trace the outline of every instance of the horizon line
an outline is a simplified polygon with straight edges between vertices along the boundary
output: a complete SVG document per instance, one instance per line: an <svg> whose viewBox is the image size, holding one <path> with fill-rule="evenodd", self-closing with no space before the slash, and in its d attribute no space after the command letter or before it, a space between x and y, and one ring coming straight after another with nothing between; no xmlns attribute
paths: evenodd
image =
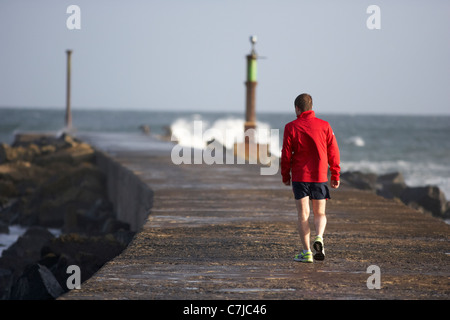
<svg viewBox="0 0 450 320"><path fill-rule="evenodd" d="M236 110L201 110L197 109L183 110L171 110L154 108L156 109L149 109L133 107L128 108L126 107L105 107L77 106L71 105L71 112L84 111L119 111L123 112L127 111L132 112L156 112L179 113L179 112L186 113L241 113L245 114L245 110L240 111ZM324 111L313 109L317 114L347 115L354 116L352 115L395 116L450 116L450 112L446 113L439 112L431 113L425 111L421 112L411 112L407 113L395 112L382 112L348 111ZM35 110L58 111L65 112L65 106L18 106L0 105L0 109L12 109ZM264 110L260 110L256 113L265 114L294 114L294 111L282 110L283 111Z"/></svg>

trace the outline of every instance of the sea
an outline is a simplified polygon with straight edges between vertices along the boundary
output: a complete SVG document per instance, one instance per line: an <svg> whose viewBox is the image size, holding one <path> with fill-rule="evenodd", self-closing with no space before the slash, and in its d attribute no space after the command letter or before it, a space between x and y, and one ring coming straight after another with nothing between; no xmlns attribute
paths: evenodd
<svg viewBox="0 0 450 320"><path fill-rule="evenodd" d="M342 171L358 171L382 174L401 171L408 186L437 185L443 192L450 201L450 116L446 115L433 116L427 115L378 115L356 114L331 114L316 112L316 116L329 122L337 139L340 150ZM133 143L132 138L143 134L143 126L149 128L150 136L161 138L168 135L181 144L196 147L202 147L213 138L229 148L233 147L224 138L232 136L238 140L243 134L245 113L235 112L193 112L113 110L90 110L72 108L72 125L77 134L99 134L124 135ZM65 109L13 108L1 107L0 112L0 143L13 144L15 134L22 132L49 132L62 133L64 129ZM257 129L262 132L261 140L269 139L272 154L280 155L285 124L295 119L295 113L262 113L257 113Z"/></svg>

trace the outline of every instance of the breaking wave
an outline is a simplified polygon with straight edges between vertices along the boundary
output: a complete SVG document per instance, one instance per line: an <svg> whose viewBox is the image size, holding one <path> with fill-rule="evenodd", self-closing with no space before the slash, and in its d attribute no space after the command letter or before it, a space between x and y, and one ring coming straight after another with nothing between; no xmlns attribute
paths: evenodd
<svg viewBox="0 0 450 320"><path fill-rule="evenodd" d="M440 164L428 162L424 163L420 163L402 160L381 161L360 160L362 161L345 161L341 163L341 171L359 171L367 173L376 173L379 175L394 172L400 172L403 174L406 184L411 187L429 185L437 185L443 192L448 200L450 197L450 169L446 166ZM423 168L427 167L427 175L424 175Z"/></svg>
<svg viewBox="0 0 450 320"><path fill-rule="evenodd" d="M365 142L362 137L358 136L352 136L346 139L345 138L345 143L359 147L363 147L365 146Z"/></svg>
<svg viewBox="0 0 450 320"><path fill-rule="evenodd" d="M245 121L241 119L231 117L225 118L220 118L212 121L204 118L200 114L195 114L188 118L178 118L170 126L172 135L171 139L179 144L183 146L201 149L205 149L210 142L214 141L219 143L229 150L233 150L235 143L242 143L244 140L244 127ZM263 144L269 144L269 149L272 155L279 157L281 156L281 149L278 129L271 129L269 124L262 122L257 122L255 133L256 142Z"/></svg>

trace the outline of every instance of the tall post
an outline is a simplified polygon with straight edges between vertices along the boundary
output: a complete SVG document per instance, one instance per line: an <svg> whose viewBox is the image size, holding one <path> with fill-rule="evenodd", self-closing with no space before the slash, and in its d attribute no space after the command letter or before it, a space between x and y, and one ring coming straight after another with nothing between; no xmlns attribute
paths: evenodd
<svg viewBox="0 0 450 320"><path fill-rule="evenodd" d="M66 129L70 130L72 126L71 107L71 58L72 50L68 50L66 51L67 55L67 67L66 98L66 108L65 121Z"/></svg>
<svg viewBox="0 0 450 320"><path fill-rule="evenodd" d="M252 49L249 55L246 56L247 60L247 78L245 83L246 87L246 112L244 128L244 139L243 143L235 143L234 154L250 163L256 163L261 160L260 155L267 154L268 146L267 144L261 144L257 142L255 128L256 130L256 111L255 113L256 99L257 73L257 62L258 56L254 48L257 41L257 36L251 36L250 41L252 45Z"/></svg>
<svg viewBox="0 0 450 320"><path fill-rule="evenodd" d="M256 36L251 36L250 41L252 44L252 48L251 52L247 57L247 79L245 83L246 85L246 116L244 130L247 131L247 129L256 129L256 117L255 108L256 104L257 68L257 55L254 46L257 40Z"/></svg>

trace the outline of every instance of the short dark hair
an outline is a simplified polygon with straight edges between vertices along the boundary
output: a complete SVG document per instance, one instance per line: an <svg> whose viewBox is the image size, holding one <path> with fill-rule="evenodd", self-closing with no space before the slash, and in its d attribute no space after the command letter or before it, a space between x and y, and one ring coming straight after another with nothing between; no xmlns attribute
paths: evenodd
<svg viewBox="0 0 450 320"><path fill-rule="evenodd" d="M313 103L312 98L309 94L305 93L304 93L296 97L294 104L294 105L299 108L301 112L312 110Z"/></svg>

